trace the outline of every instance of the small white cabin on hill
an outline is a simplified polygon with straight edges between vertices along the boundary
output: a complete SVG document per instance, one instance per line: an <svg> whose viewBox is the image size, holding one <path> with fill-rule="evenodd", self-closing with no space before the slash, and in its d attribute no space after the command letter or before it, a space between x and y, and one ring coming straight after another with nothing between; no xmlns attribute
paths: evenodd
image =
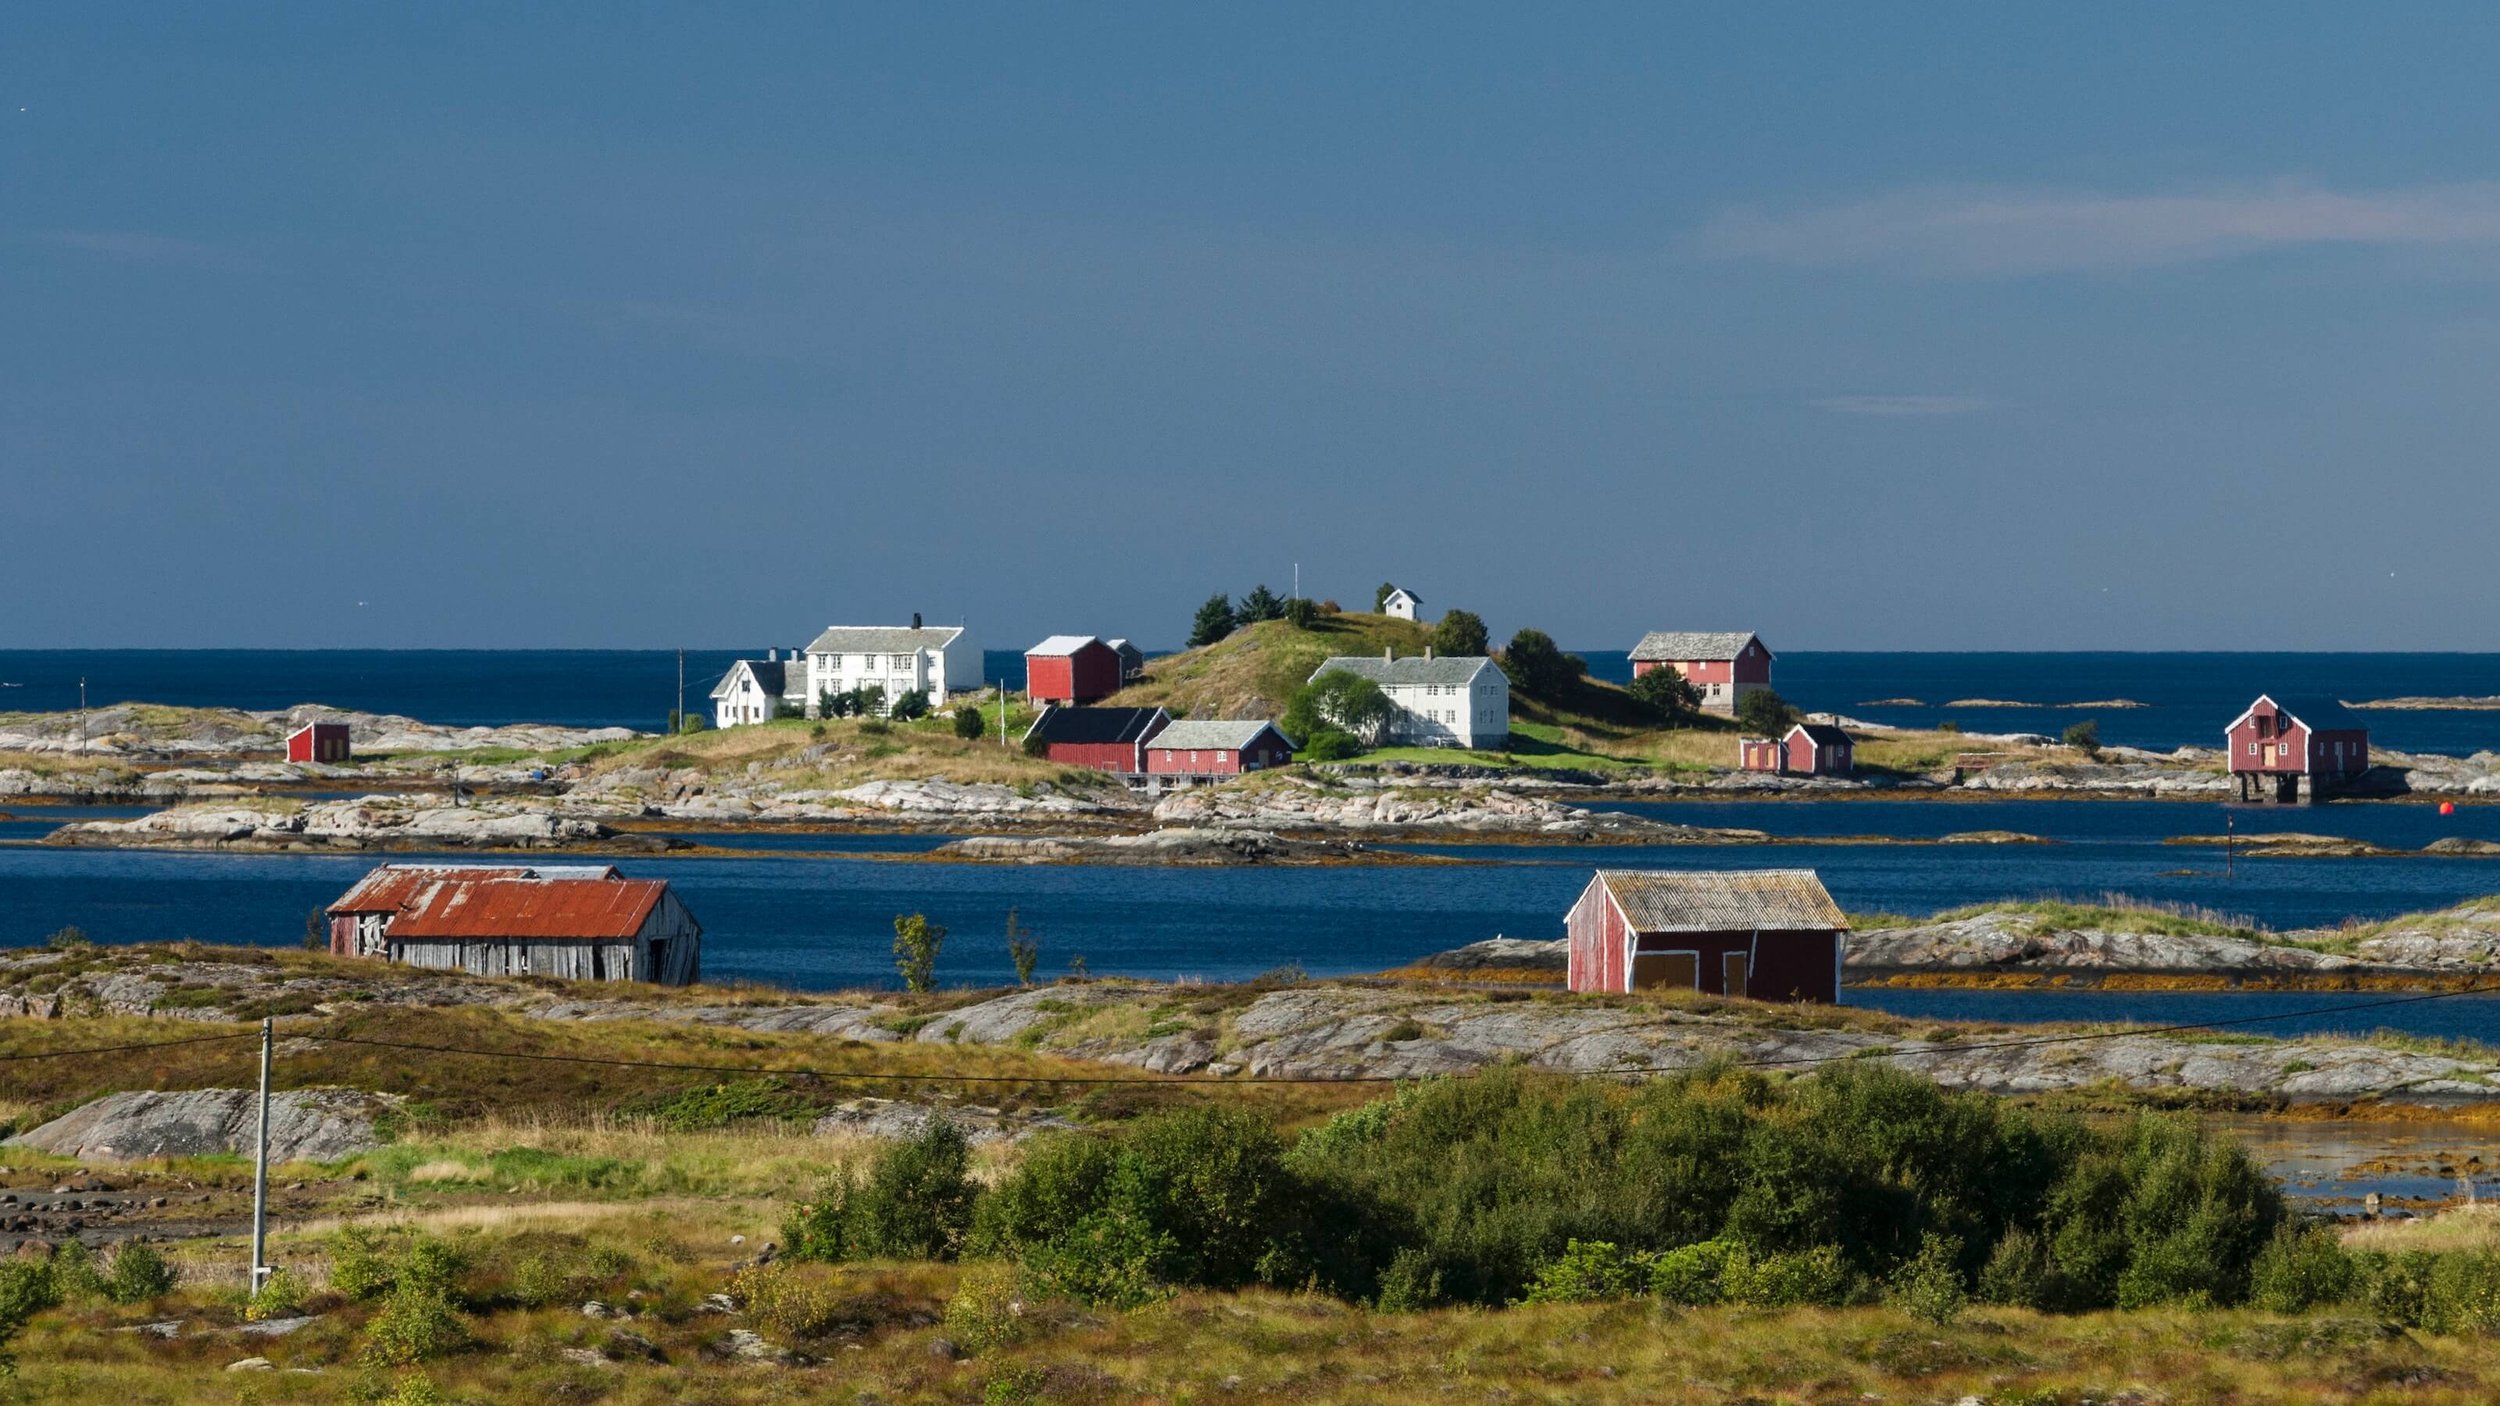
<svg viewBox="0 0 2500 1406"><path fill-rule="evenodd" d="M771 721L784 706L804 711L804 668L793 668L796 658L786 664L775 650L765 660L738 660L709 694L715 710L714 726L720 728Z"/></svg>
<svg viewBox="0 0 2500 1406"><path fill-rule="evenodd" d="M1392 618L1413 621L1417 621L1424 601L1420 596L1403 588L1393 587L1383 600L1382 612Z"/></svg>

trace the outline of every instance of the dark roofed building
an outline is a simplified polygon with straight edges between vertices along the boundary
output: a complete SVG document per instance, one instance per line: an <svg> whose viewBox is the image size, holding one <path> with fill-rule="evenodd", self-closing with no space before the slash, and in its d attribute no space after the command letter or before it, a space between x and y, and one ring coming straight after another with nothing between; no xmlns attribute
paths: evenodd
<svg viewBox="0 0 2500 1406"><path fill-rule="evenodd" d="M1064 764L1085 766L1125 776L1139 775L1146 771L1143 745L1172 721L1163 708L1047 707L1026 734L1025 748Z"/></svg>
<svg viewBox="0 0 2500 1406"><path fill-rule="evenodd" d="M1779 738L1760 737L1746 738L1740 741L1740 765L1743 770L1775 772L1788 775L1849 777L1854 774L1854 742L1842 728L1829 724L1800 722Z"/></svg>
<svg viewBox="0 0 2500 1406"><path fill-rule="evenodd" d="M625 879L611 866L486 866L395 864L377 867L327 910L332 953L487 976L547 975L578 980L641 981L680 986L698 979L701 928L663 880Z"/></svg>
<svg viewBox="0 0 2500 1406"><path fill-rule="evenodd" d="M1836 1003L1847 920L1812 870L1672 871L1598 870L1567 915L1569 987L1575 991L1688 990L1761 999Z"/></svg>

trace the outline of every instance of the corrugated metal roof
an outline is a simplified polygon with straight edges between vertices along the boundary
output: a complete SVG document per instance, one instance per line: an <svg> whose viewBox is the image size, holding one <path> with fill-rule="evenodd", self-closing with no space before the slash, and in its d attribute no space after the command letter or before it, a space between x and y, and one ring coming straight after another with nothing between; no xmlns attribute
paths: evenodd
<svg viewBox="0 0 2500 1406"><path fill-rule="evenodd" d="M807 653L906 653L916 650L940 651L964 632L962 627L851 627L833 626L826 629L805 648Z"/></svg>
<svg viewBox="0 0 2500 1406"><path fill-rule="evenodd" d="M464 939L619 940L634 937L668 889L666 881L617 878L589 879L549 879L530 876L483 878L439 876L420 886L388 930L392 939Z"/></svg>
<svg viewBox="0 0 2500 1406"><path fill-rule="evenodd" d="M1746 632L1660 631L1647 633L1630 653L1629 658L1636 661L1652 661L1733 660L1742 653L1747 643L1756 640L1756 635Z"/></svg>
<svg viewBox="0 0 2500 1406"><path fill-rule="evenodd" d="M1028 656L1056 657L1070 655L1087 645L1099 642L1096 636L1052 635L1026 651Z"/></svg>
<svg viewBox="0 0 2500 1406"><path fill-rule="evenodd" d="M1155 750L1239 750L1246 747L1263 732L1270 730L1271 724L1263 720L1179 720L1173 722L1151 738L1149 745Z"/></svg>
<svg viewBox="0 0 2500 1406"><path fill-rule="evenodd" d="M1846 930L1848 921L1812 869L1724 871L1597 871L1597 879L1604 884L1634 928L1644 933L1675 932Z"/></svg>
<svg viewBox="0 0 2500 1406"><path fill-rule="evenodd" d="M1479 656L1404 657L1391 660L1368 656L1345 656L1326 659L1311 675L1312 680L1334 669L1352 673L1382 685L1467 685L1486 670L1500 672L1490 659Z"/></svg>
<svg viewBox="0 0 2500 1406"><path fill-rule="evenodd" d="M327 911L334 913L396 913L406 908L424 885L445 880L470 881L505 879L530 879L571 881L616 879L616 870L610 865L541 866L388 864L376 867Z"/></svg>

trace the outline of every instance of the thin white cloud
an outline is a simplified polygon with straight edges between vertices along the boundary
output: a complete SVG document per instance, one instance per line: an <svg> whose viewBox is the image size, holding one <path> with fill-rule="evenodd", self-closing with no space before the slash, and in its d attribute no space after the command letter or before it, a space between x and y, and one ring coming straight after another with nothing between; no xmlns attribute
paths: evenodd
<svg viewBox="0 0 2500 1406"><path fill-rule="evenodd" d="M1944 395L1886 395L1862 394L1819 398L1808 402L1814 408L1833 413L1885 417L1928 417L1966 415L1988 409L1990 402L1977 397Z"/></svg>
<svg viewBox="0 0 2500 1406"><path fill-rule="evenodd" d="M40 236L46 243L127 262L176 265L232 270L248 267L250 261L228 250L191 240L131 231L52 230Z"/></svg>
<svg viewBox="0 0 2500 1406"><path fill-rule="evenodd" d="M2500 243L2500 182L2456 183L2347 194L2291 180L2261 186L2154 195L1988 188L1935 188L1900 192L1854 203L1780 214L1753 207L1731 208L1710 219L1689 241L1689 251L1703 258L1764 261L1809 268L1878 267L1938 276L2005 277L2064 271L2116 270L2229 258L2272 250L2331 245L2389 248Z"/></svg>

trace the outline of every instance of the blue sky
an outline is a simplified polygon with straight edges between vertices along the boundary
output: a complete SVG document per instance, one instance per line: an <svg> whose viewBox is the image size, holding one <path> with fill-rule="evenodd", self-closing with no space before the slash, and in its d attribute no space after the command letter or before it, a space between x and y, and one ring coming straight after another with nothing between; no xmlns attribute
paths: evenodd
<svg viewBox="0 0 2500 1406"><path fill-rule="evenodd" d="M1198 599L1262 582L1363 603L1381 578L1585 648L1624 647L1645 628L1757 628L1781 648L2497 648L2500 194L2489 70L2500 14L2485 7L1871 6L406 6L25 4L0 10L0 646L755 646L795 643L831 620L964 619L993 647L1072 630L1176 644Z"/></svg>

